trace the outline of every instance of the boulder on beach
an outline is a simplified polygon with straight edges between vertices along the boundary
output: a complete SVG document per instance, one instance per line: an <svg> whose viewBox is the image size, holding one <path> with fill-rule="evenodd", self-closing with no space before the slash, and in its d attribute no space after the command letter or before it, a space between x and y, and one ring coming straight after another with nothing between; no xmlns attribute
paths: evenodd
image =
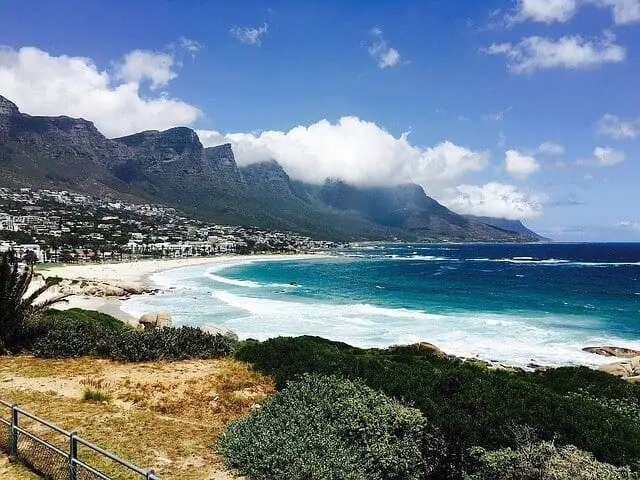
<svg viewBox="0 0 640 480"><path fill-rule="evenodd" d="M172 328L172 318L170 313L165 311L160 312L155 312L143 314L137 322L144 327L144 330L152 330L168 328Z"/></svg>
<svg viewBox="0 0 640 480"><path fill-rule="evenodd" d="M628 380L631 379L635 382L639 381L633 378L636 377L640 377L640 355L625 361L608 364L601 367L600 370L613 375L619 376Z"/></svg>
<svg viewBox="0 0 640 480"><path fill-rule="evenodd" d="M204 332L209 333L215 335L219 334L233 341L239 341L238 335L232 330L222 326L210 323L198 327Z"/></svg>
<svg viewBox="0 0 640 480"><path fill-rule="evenodd" d="M593 346L589 347L582 348L583 351L600 355L609 357L628 358L632 358L640 356L640 351L622 347L608 346Z"/></svg>

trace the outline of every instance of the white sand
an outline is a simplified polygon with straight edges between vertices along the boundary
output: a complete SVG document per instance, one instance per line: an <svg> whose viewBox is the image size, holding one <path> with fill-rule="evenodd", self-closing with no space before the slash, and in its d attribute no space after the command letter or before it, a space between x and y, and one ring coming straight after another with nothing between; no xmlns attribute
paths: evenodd
<svg viewBox="0 0 640 480"><path fill-rule="evenodd" d="M318 258L318 255L304 254L300 255L225 255L213 257L186 258L159 260L144 260L129 262L94 264L86 264L56 267L38 272L45 277L57 277L78 280L84 279L89 280L135 284L147 286L154 286L153 282L148 278L155 273L171 269L208 264L233 263L247 259L259 261L288 260L295 260L311 258ZM67 298L67 302L59 304L54 307L60 309L80 308L90 310L96 310L111 315L124 321L137 320L120 309L122 299L111 297L72 296Z"/></svg>

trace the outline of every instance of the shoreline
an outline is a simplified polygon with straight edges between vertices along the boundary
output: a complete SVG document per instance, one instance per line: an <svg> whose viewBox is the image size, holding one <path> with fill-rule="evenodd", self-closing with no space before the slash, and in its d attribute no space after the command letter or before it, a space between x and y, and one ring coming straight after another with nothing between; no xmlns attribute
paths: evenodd
<svg viewBox="0 0 640 480"><path fill-rule="evenodd" d="M154 274L174 269L205 265L232 264L236 262L255 261L274 261L299 260L313 258L328 258L334 255L324 252L319 253L285 254L237 255L222 255L210 257L201 257L162 259L146 259L134 261L93 264L68 265L37 271L44 278L57 277L77 281L87 280L98 282L110 282L131 285L148 289L159 288L150 278ZM112 297L77 295L67 297L66 302L53 306L60 311L75 308L98 311L112 316L128 323L137 322L138 318L127 313L120 307L131 297Z"/></svg>

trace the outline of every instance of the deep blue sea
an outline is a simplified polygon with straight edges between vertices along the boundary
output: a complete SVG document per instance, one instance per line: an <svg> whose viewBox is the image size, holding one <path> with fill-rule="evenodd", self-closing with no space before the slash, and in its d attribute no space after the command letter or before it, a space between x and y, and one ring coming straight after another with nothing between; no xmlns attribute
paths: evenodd
<svg viewBox="0 0 640 480"><path fill-rule="evenodd" d="M317 335L363 347L378 347L422 341L428 341L453 354L524 366L530 363L559 365L580 364L595 366L612 360L581 351L584 346L610 344L640 349L640 244L542 244L409 244L365 245L340 252L335 257L277 261L240 258L227 263L170 270L151 277L164 289L159 295L135 297L125 303L124 310L135 315L152 310L169 310L177 324L197 325L211 323L227 326L244 338L264 339L280 335Z"/></svg>

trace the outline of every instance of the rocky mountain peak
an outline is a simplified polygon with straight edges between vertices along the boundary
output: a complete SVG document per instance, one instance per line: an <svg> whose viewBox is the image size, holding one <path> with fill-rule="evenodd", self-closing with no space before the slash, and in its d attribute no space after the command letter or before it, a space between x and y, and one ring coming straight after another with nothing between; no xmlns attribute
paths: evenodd
<svg viewBox="0 0 640 480"><path fill-rule="evenodd" d="M10 101L6 98L0 94L0 116L8 116L17 115L20 113L18 107L14 103Z"/></svg>

